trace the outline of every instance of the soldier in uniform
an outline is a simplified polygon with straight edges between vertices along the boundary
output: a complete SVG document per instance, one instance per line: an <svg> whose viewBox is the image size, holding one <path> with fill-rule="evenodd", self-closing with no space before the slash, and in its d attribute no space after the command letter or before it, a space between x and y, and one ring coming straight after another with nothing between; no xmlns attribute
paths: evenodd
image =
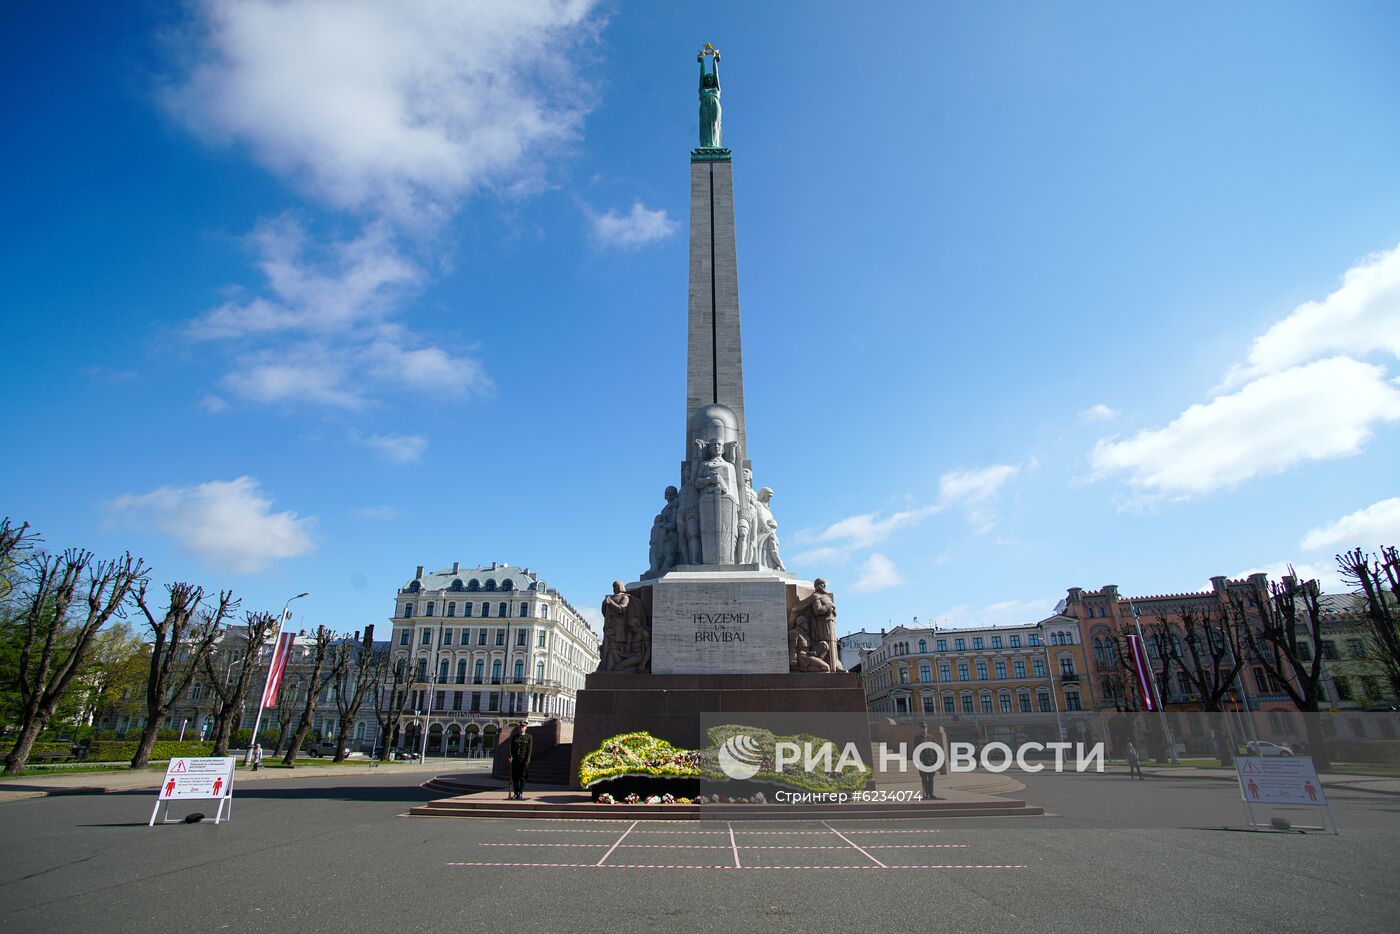
<svg viewBox="0 0 1400 934"><path fill-rule="evenodd" d="M525 781L528 775L528 767L531 759L533 740L526 730L526 724L522 722L516 725L509 747L510 791L508 798L522 801Z"/></svg>

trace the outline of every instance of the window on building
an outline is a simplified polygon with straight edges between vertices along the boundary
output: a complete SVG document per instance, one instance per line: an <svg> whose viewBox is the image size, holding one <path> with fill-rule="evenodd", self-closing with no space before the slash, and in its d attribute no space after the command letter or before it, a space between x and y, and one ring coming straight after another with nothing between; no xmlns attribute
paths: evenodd
<svg viewBox="0 0 1400 934"><path fill-rule="evenodd" d="M442 645L451 645L453 640L453 629L443 629Z"/></svg>
<svg viewBox="0 0 1400 934"><path fill-rule="evenodd" d="M477 645L484 646L487 644L488 634L488 630L483 628L478 631L477 641Z"/></svg>
<svg viewBox="0 0 1400 934"><path fill-rule="evenodd" d="M1348 639L1347 644L1349 655L1354 658L1362 658L1366 656L1366 651L1362 640L1358 639Z"/></svg>
<svg viewBox="0 0 1400 934"><path fill-rule="evenodd" d="M962 694L962 708L964 713L970 714L975 713L974 703L972 695L970 693Z"/></svg>
<svg viewBox="0 0 1400 934"><path fill-rule="evenodd" d="M1335 677L1333 680L1335 693L1338 701L1348 701L1352 700L1352 690L1349 681L1343 677Z"/></svg>
<svg viewBox="0 0 1400 934"><path fill-rule="evenodd" d="M1045 672L1043 660L1039 658L1035 658L1032 663L1034 676L1039 678L1045 676Z"/></svg>
<svg viewBox="0 0 1400 934"><path fill-rule="evenodd" d="M983 692L980 697L981 712L990 714L994 712L993 707L993 700L992 695L988 692Z"/></svg>
<svg viewBox="0 0 1400 934"><path fill-rule="evenodd" d="M428 662L427 658L419 658L417 661L417 671L416 680L421 681L427 681L427 666Z"/></svg>
<svg viewBox="0 0 1400 934"><path fill-rule="evenodd" d="M411 601L403 605L402 616L405 618L412 618L414 611L414 605Z"/></svg>
<svg viewBox="0 0 1400 934"><path fill-rule="evenodd" d="M437 683L447 683L449 679L449 661L446 659L442 659L439 665ZM437 704L440 708L441 703Z"/></svg>
<svg viewBox="0 0 1400 934"><path fill-rule="evenodd" d="M547 635L545 631L541 630L538 634L537 643L537 647L542 648L546 648Z"/></svg>
<svg viewBox="0 0 1400 934"><path fill-rule="evenodd" d="M1050 712L1052 708L1052 704L1051 697L1048 691L1042 691L1037 694L1038 700L1038 707L1041 712Z"/></svg>
<svg viewBox="0 0 1400 934"><path fill-rule="evenodd" d="M460 684L465 683L467 675L467 662L465 658L458 661L456 672L456 683Z"/></svg>
<svg viewBox="0 0 1400 934"><path fill-rule="evenodd" d="M502 675L503 663L502 659L494 659L492 663L491 675L492 683L500 683Z"/></svg>
<svg viewBox="0 0 1400 934"><path fill-rule="evenodd" d="M431 645L432 633L431 629L426 628L421 631L420 642L421 645Z"/></svg>
<svg viewBox="0 0 1400 934"><path fill-rule="evenodd" d="M475 683L482 683L484 679L484 671L485 659L477 659L474 664L473 679Z"/></svg>
<svg viewBox="0 0 1400 934"><path fill-rule="evenodd" d="M405 626L400 632L399 644L402 646L408 646L411 641L411 630Z"/></svg>
<svg viewBox="0 0 1400 934"><path fill-rule="evenodd" d="M494 712L499 710L499 692L489 692L488 697L488 711Z"/></svg>
<svg viewBox="0 0 1400 934"><path fill-rule="evenodd" d="M497 629L495 632L495 645L500 646L505 646L506 630L504 629Z"/></svg>
<svg viewBox="0 0 1400 934"><path fill-rule="evenodd" d="M434 616L434 609L435 605L433 601L428 601L425 607L425 611L424 615L429 617Z"/></svg>
<svg viewBox="0 0 1400 934"><path fill-rule="evenodd" d="M984 648L984 641L982 637L974 637L972 641L974 650L980 650Z"/></svg>
<svg viewBox="0 0 1400 934"><path fill-rule="evenodd" d="M959 681L965 681L969 680L969 668L967 662L959 662L957 666Z"/></svg>
<svg viewBox="0 0 1400 934"><path fill-rule="evenodd" d="M446 611L445 615L449 617L454 617L456 614L456 602L447 602Z"/></svg>
<svg viewBox="0 0 1400 934"><path fill-rule="evenodd" d="M909 683L908 671L907 668L901 667L898 670L898 679L900 684L905 684Z"/></svg>
<svg viewBox="0 0 1400 934"><path fill-rule="evenodd" d="M1257 690L1262 693L1270 693L1270 688L1265 671L1262 666L1256 666L1253 670L1254 679L1256 683Z"/></svg>
<svg viewBox="0 0 1400 934"><path fill-rule="evenodd" d="M920 664L920 681L923 683L931 683L932 677L931 666L926 663Z"/></svg>
<svg viewBox="0 0 1400 934"><path fill-rule="evenodd" d="M540 603L538 613L539 618L545 619L549 619L549 610L548 605Z"/></svg>
<svg viewBox="0 0 1400 934"><path fill-rule="evenodd" d="M463 692L459 691L453 691L452 708L455 711L462 711Z"/></svg>
<svg viewBox="0 0 1400 934"><path fill-rule="evenodd" d="M516 632L516 647L525 647L528 643L529 630L521 629Z"/></svg>
<svg viewBox="0 0 1400 934"><path fill-rule="evenodd" d="M954 696L950 694L944 694L942 698L943 709L945 713L950 714L956 713L955 700Z"/></svg>
<svg viewBox="0 0 1400 934"><path fill-rule="evenodd" d="M997 659L994 663L995 674L997 679L1005 679L1007 676L1007 670L1005 660Z"/></svg>
<svg viewBox="0 0 1400 934"><path fill-rule="evenodd" d="M944 664L939 666L939 677L942 682L946 682L951 681L950 667L946 664Z"/></svg>
<svg viewBox="0 0 1400 934"><path fill-rule="evenodd" d="M1300 641L1297 646L1297 654L1300 661L1310 661L1312 657L1312 651L1311 647L1308 643Z"/></svg>
<svg viewBox="0 0 1400 934"><path fill-rule="evenodd" d="M490 617L490 604L483 601L481 608L481 615L483 618Z"/></svg>
<svg viewBox="0 0 1400 934"><path fill-rule="evenodd" d="M519 604L518 616L522 618L528 617L529 613L529 603L523 602Z"/></svg>
<svg viewBox="0 0 1400 934"><path fill-rule="evenodd" d="M1336 660L1338 655L1335 644L1332 640L1322 640L1321 647L1323 658L1329 660Z"/></svg>
<svg viewBox="0 0 1400 934"><path fill-rule="evenodd" d="M1002 636L991 636L991 648L1002 648Z"/></svg>
<svg viewBox="0 0 1400 934"><path fill-rule="evenodd" d="M1020 659L1016 659L1013 663L1013 669L1014 675L1017 679L1026 677L1026 670L1024 661Z"/></svg>
<svg viewBox="0 0 1400 934"><path fill-rule="evenodd" d="M513 677L516 683L523 683L524 677L524 660L518 659L514 662Z"/></svg>
<svg viewBox="0 0 1400 934"><path fill-rule="evenodd" d="M505 617L509 615L508 603L502 602L498 604L498 611L497 615L500 617Z"/></svg>
<svg viewBox="0 0 1400 934"><path fill-rule="evenodd" d="M1082 710L1079 693L1076 691L1067 691L1065 695L1065 706L1068 711L1078 711Z"/></svg>
<svg viewBox="0 0 1400 934"><path fill-rule="evenodd" d="M1010 647L1020 647L1020 635L1011 635L1009 638L1009 643Z"/></svg>
<svg viewBox="0 0 1400 934"><path fill-rule="evenodd" d="M1012 712L1012 704L1010 692L1001 692L999 696L999 708L1002 713L1008 713Z"/></svg>
<svg viewBox="0 0 1400 934"><path fill-rule="evenodd" d="M954 640L955 650L960 651L965 650L965 639L961 638L957 638Z"/></svg>
<svg viewBox="0 0 1400 934"><path fill-rule="evenodd" d="M1093 651L1096 662L1101 665L1105 663L1105 659L1102 639L1096 636L1093 641Z"/></svg>
<svg viewBox="0 0 1400 934"><path fill-rule="evenodd" d="M1033 647L1041 645L1038 633L1030 633L1028 636L1028 644Z"/></svg>
<svg viewBox="0 0 1400 934"><path fill-rule="evenodd" d="M976 664L977 676L979 680L988 680L988 667L986 661L977 661Z"/></svg>
<svg viewBox="0 0 1400 934"><path fill-rule="evenodd" d="M480 580L473 578L467 584L466 589L470 592L475 592L481 590Z"/></svg>
<svg viewBox="0 0 1400 934"><path fill-rule="evenodd" d="M947 643L946 639L938 639L936 642L937 651L942 652L947 652Z"/></svg>
<svg viewBox="0 0 1400 934"><path fill-rule="evenodd" d="M1073 659L1069 657L1061 657L1059 660L1061 674L1065 676L1073 676L1075 673Z"/></svg>

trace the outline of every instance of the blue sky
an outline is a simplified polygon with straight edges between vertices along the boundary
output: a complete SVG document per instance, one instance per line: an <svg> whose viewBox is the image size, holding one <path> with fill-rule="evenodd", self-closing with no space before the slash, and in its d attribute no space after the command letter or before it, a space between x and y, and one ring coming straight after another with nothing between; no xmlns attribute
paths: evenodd
<svg viewBox="0 0 1400 934"><path fill-rule="evenodd" d="M833 582L843 631L918 618L955 625L1038 620L1069 587L1114 583L1133 595L1195 589L1212 576L1294 564L1331 582L1336 550L1400 540L1400 112L1393 4L906 4L630 4L205 2L180 6L7 4L0 10L5 354L3 512L33 522L51 546L143 554L159 577L233 588L255 609L308 589L302 620L347 630L382 623L413 566L509 562L537 568L581 608L645 567L649 522L677 473L683 397L688 151L696 141L695 49L708 40L723 50L724 140L734 151L750 453L759 485L771 485L789 566Z"/></svg>

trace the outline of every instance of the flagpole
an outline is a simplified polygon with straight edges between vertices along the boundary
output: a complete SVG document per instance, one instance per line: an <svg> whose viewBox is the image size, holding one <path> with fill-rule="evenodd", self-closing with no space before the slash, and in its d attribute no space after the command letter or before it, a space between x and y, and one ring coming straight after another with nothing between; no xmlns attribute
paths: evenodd
<svg viewBox="0 0 1400 934"><path fill-rule="evenodd" d="M1165 717L1165 711L1155 676L1149 660L1144 659L1148 676L1147 681L1159 714L1168 746L1168 759L1174 764L1179 764L1179 759L1176 752L1174 738L1168 721ZM1135 604L1130 602L1130 606L1132 613L1141 651L1146 654L1147 644L1141 628L1139 614Z"/></svg>
<svg viewBox="0 0 1400 934"><path fill-rule="evenodd" d="M245 753L244 764L246 767L251 761L264 709L263 702L264 698L260 696L257 712L248 747ZM285 603L273 642L274 652L274 658L286 623L289 617L289 606L292 601L308 596L306 591L288 599ZM269 668L269 677L273 674Z"/></svg>

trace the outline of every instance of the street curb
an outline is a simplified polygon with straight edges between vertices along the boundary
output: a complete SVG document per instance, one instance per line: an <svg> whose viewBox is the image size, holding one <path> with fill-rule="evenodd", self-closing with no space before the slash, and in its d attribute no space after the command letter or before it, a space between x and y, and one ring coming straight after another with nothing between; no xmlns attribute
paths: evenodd
<svg viewBox="0 0 1400 934"><path fill-rule="evenodd" d="M1236 778L1228 776L1200 775L1186 775L1174 774L1170 771L1158 770L1154 771L1145 769L1143 774L1161 778L1170 778L1190 780L1201 780L1225 782L1233 784L1239 783ZM1324 781L1319 783L1325 788L1362 792L1370 794L1393 796L1400 796L1400 791L1367 788L1360 785L1347 782Z"/></svg>

